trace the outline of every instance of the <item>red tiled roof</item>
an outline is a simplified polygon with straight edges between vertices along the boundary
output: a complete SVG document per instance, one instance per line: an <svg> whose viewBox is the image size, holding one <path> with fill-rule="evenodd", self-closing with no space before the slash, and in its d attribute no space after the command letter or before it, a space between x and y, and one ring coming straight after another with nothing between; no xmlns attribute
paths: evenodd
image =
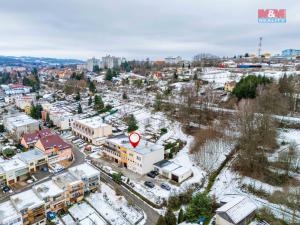
<svg viewBox="0 0 300 225"><path fill-rule="evenodd" d="M53 134L51 129L47 128L39 131L37 131L33 133L27 133L23 135L23 137L26 143L29 144L36 143L39 139Z"/></svg>
<svg viewBox="0 0 300 225"><path fill-rule="evenodd" d="M46 136L40 139L41 143L45 149L50 149L55 147L59 149L59 150L68 149L66 148L71 148L71 145L65 142L60 136L56 134L51 134L53 135Z"/></svg>

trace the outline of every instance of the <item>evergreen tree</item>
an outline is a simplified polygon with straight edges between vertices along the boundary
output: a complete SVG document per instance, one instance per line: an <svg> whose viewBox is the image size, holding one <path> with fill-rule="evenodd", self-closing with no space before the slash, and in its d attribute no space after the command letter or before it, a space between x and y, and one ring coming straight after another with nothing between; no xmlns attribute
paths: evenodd
<svg viewBox="0 0 300 225"><path fill-rule="evenodd" d="M175 214L171 211L173 210L168 209L165 215L165 217L166 225L175 225L177 224L177 220Z"/></svg>
<svg viewBox="0 0 300 225"><path fill-rule="evenodd" d="M131 114L127 119L128 132L131 132L137 130L138 128L137 122L133 114Z"/></svg>
<svg viewBox="0 0 300 225"><path fill-rule="evenodd" d="M81 104L79 102L78 109L78 114L81 114L83 112L82 109Z"/></svg>
<svg viewBox="0 0 300 225"><path fill-rule="evenodd" d="M180 209L178 217L178 224L182 223L182 221L183 223L185 218L184 217L184 213L182 209Z"/></svg>
<svg viewBox="0 0 300 225"><path fill-rule="evenodd" d="M101 96L97 95L95 95L94 100L94 108L97 110L102 110L104 108L104 104L102 99Z"/></svg>
<svg viewBox="0 0 300 225"><path fill-rule="evenodd" d="M166 223L165 219L161 214L156 224L157 225L166 225Z"/></svg>
<svg viewBox="0 0 300 225"><path fill-rule="evenodd" d="M47 113L46 118L46 122L49 123L50 121L50 117L49 113Z"/></svg>
<svg viewBox="0 0 300 225"><path fill-rule="evenodd" d="M105 80L111 81L113 77L113 73L111 69L108 69L106 73Z"/></svg>
<svg viewBox="0 0 300 225"><path fill-rule="evenodd" d="M96 91L96 87L94 83L95 82L90 81L89 84L89 91L93 93L97 92Z"/></svg>
<svg viewBox="0 0 300 225"><path fill-rule="evenodd" d="M123 92L122 97L124 99L128 99L128 97L126 93L127 92Z"/></svg>
<svg viewBox="0 0 300 225"><path fill-rule="evenodd" d="M93 101L91 95L88 101L88 105L90 106L91 105Z"/></svg>

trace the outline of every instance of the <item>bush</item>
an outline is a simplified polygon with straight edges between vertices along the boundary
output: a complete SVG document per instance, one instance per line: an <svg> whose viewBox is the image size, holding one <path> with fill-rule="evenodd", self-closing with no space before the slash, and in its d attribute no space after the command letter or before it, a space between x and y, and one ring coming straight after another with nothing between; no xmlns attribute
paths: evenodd
<svg viewBox="0 0 300 225"><path fill-rule="evenodd" d="M15 155L15 154L14 150L10 149L6 149L2 151L2 154L6 157L11 157Z"/></svg>
<svg viewBox="0 0 300 225"><path fill-rule="evenodd" d="M120 173L113 173L112 176L113 181L119 184L121 184L122 180L121 176L122 178L122 174Z"/></svg>
<svg viewBox="0 0 300 225"><path fill-rule="evenodd" d="M204 193L197 193L193 198L191 202L187 208L185 216L187 221L190 222L195 222L201 216L206 217L204 218L209 219L212 215L212 201L210 197Z"/></svg>
<svg viewBox="0 0 300 225"><path fill-rule="evenodd" d="M161 136L162 135L167 133L167 131L168 133L167 128L161 128L160 131Z"/></svg>

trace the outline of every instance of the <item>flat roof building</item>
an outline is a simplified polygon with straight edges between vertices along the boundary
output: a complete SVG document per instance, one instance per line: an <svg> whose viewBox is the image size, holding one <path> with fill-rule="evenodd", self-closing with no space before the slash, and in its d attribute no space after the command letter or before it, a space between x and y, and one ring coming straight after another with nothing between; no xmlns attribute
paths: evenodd
<svg viewBox="0 0 300 225"><path fill-rule="evenodd" d="M102 118L98 116L97 116L89 118L74 120L73 124L72 125L72 130L74 134L79 136L89 142L95 145L99 145L103 143L104 139L112 135L112 126L108 124L103 123Z"/></svg>
<svg viewBox="0 0 300 225"><path fill-rule="evenodd" d="M22 225L23 223L22 219L22 215L18 212L14 206L11 201L5 201L7 202L0 203L0 224L3 225Z"/></svg>
<svg viewBox="0 0 300 225"><path fill-rule="evenodd" d="M141 174L145 174L149 172L155 167L152 165L164 159L164 148L162 145L158 145L151 142L146 141L142 139L136 148L133 148L129 142L128 136L124 135L120 135L106 140L103 149L103 153L114 160L115 162L120 164L125 167L137 173Z"/></svg>

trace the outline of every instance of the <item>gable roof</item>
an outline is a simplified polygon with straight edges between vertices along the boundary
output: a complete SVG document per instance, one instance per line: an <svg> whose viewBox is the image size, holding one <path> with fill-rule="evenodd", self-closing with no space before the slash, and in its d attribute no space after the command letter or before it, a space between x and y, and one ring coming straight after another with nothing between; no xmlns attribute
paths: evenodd
<svg viewBox="0 0 300 225"><path fill-rule="evenodd" d="M224 213L235 223L233 224L237 224L243 220L257 209L257 207L249 198L242 196L240 196L227 203L215 211L220 214Z"/></svg>
<svg viewBox="0 0 300 225"><path fill-rule="evenodd" d="M36 143L39 139L49 135L52 135L53 134L51 129L47 128L45 129L31 133L27 133L23 135L23 137L25 141L27 144L31 144Z"/></svg>
<svg viewBox="0 0 300 225"><path fill-rule="evenodd" d="M66 148L71 148L71 145L65 142L60 136L56 134L51 134L53 135L46 136L40 139L41 144L42 144L45 150L50 149L55 147L59 149L59 150L68 149Z"/></svg>

